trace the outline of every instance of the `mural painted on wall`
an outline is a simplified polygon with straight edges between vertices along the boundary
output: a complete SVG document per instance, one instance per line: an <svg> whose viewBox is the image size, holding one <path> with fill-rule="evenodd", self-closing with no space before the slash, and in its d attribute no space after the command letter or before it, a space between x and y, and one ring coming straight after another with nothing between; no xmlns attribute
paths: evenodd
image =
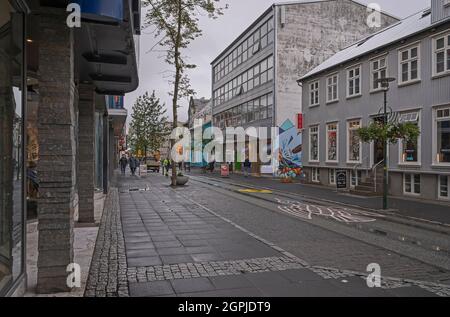
<svg viewBox="0 0 450 317"><path fill-rule="evenodd" d="M278 161L279 159L278 175L282 178L295 178L302 174L302 134L297 129L290 119L287 119L280 128L279 145L279 150Z"/></svg>

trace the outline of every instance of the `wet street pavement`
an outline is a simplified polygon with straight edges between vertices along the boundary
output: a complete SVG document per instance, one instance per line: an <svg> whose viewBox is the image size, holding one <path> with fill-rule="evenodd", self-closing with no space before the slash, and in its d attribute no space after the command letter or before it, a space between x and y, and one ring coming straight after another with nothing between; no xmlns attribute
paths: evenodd
<svg viewBox="0 0 450 317"><path fill-rule="evenodd" d="M245 222L239 223L239 218L231 219L224 212L225 205L228 213L245 213L239 206L245 209L264 210L262 206L240 201L231 196L221 195L204 185L191 181L187 187L174 189L169 186L169 179L157 174L151 174L143 178L127 176L118 176L118 189L113 191L107 201L86 289L86 296L125 296L142 297L165 296L198 297L267 297L284 296L288 297L307 296L450 296L450 288L436 283L407 280L400 278L382 278L381 287L368 288L366 273L311 264L292 249L288 251L261 236L249 231ZM283 221L298 221L278 214L280 223L273 223L273 227L279 229ZM290 231L291 227L285 227L283 231ZM254 219L257 224L262 219ZM311 254L319 251L311 249ZM287 234L280 231L280 236ZM306 246L311 246L305 241Z"/></svg>

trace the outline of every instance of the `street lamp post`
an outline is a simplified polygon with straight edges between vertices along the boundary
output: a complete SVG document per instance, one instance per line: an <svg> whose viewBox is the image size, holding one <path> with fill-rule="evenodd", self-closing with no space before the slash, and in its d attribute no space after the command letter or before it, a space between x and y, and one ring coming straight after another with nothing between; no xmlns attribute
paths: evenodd
<svg viewBox="0 0 450 317"><path fill-rule="evenodd" d="M387 199L388 193L388 141L386 137L384 143L384 152L383 175L383 210L388 210L388 203ZM376 81L376 83L380 83L384 93L383 116L383 127L385 128L388 123L387 102L387 92L389 91L389 87L390 83L396 80L396 79L392 77L386 78L381 78Z"/></svg>

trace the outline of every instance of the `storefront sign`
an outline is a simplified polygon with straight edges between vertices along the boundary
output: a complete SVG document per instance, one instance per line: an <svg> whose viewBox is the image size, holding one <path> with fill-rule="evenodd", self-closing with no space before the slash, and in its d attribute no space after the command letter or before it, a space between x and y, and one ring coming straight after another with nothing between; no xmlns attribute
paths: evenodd
<svg viewBox="0 0 450 317"><path fill-rule="evenodd" d="M340 189L346 189L347 187L347 171L343 170L340 170L336 172L336 180L337 188Z"/></svg>
<svg viewBox="0 0 450 317"><path fill-rule="evenodd" d="M80 5L81 9L82 16L90 19L97 20L101 20L101 18L113 18L111 19L122 21L124 16L124 0L76 0L71 2Z"/></svg>
<svg viewBox="0 0 450 317"><path fill-rule="evenodd" d="M229 166L228 164L225 164L221 165L221 177L229 177Z"/></svg>
<svg viewBox="0 0 450 317"><path fill-rule="evenodd" d="M300 129L298 130L303 129L303 114L298 114L297 117L297 128Z"/></svg>

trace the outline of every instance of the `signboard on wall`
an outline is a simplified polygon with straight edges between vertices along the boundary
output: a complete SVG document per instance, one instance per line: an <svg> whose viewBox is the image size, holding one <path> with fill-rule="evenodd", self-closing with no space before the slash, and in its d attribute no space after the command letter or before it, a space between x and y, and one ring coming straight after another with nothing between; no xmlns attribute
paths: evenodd
<svg viewBox="0 0 450 317"><path fill-rule="evenodd" d="M336 179L337 189L347 189L347 171L343 170L339 170L337 171L336 172Z"/></svg>
<svg viewBox="0 0 450 317"><path fill-rule="evenodd" d="M299 129L303 129L303 114L298 114L297 117L297 128Z"/></svg>
<svg viewBox="0 0 450 317"><path fill-rule="evenodd" d="M124 0L75 0L71 3L76 3L80 5L81 10L83 17L88 18L93 20L97 20L101 21L107 19L111 19L115 20L122 21L124 17Z"/></svg>

